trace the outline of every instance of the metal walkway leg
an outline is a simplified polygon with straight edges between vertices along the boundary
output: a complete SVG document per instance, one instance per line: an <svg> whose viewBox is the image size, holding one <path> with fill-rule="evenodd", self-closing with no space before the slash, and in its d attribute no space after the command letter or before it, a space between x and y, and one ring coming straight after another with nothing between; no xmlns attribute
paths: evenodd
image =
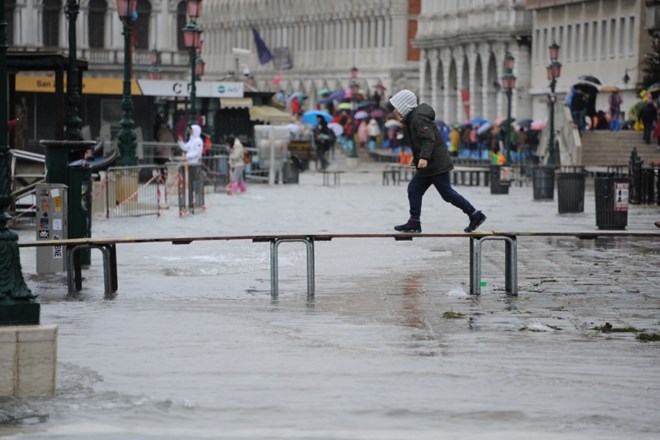
<svg viewBox="0 0 660 440"><path fill-rule="evenodd" d="M500 240L505 242L505 289L508 295L517 295L517 241L515 236L486 236L482 237L470 237L470 295L481 295L481 246L484 241L489 240Z"/></svg>
<svg viewBox="0 0 660 440"><path fill-rule="evenodd" d="M281 243L286 242L298 242L306 244L307 256L307 288L308 296L314 296L315 288L315 273L314 250L314 240L310 237L297 239L282 239L278 238L270 241L271 282L271 297L277 298L278 294L278 248Z"/></svg>

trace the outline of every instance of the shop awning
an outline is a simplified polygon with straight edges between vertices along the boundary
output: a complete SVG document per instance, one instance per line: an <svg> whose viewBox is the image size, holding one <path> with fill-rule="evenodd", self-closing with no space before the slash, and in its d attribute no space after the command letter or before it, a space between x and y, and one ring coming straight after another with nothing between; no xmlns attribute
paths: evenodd
<svg viewBox="0 0 660 440"><path fill-rule="evenodd" d="M281 124L287 124L291 122L292 116L288 113L271 106L255 106L250 109L250 119L254 121L258 120L262 121L267 122L274 125Z"/></svg>
<svg viewBox="0 0 660 440"><path fill-rule="evenodd" d="M246 97L241 98L220 98L220 108L249 108L253 107L252 98Z"/></svg>

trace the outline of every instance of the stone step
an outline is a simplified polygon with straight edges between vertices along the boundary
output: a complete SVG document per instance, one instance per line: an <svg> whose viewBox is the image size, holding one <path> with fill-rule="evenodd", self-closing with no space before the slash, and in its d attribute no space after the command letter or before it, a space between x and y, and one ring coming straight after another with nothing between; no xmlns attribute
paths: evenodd
<svg viewBox="0 0 660 440"><path fill-rule="evenodd" d="M660 162L660 151L656 145L655 139L653 139L651 144L644 143L641 132L628 130L616 132L611 132L607 130L590 131L582 134L582 144L583 148L582 159L584 166L624 165L628 164L633 147L637 148L638 156L647 164L653 162Z"/></svg>

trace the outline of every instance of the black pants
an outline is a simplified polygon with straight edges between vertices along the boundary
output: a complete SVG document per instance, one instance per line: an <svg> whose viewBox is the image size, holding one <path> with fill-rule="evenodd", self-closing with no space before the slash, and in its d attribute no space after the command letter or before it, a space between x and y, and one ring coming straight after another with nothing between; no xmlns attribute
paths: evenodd
<svg viewBox="0 0 660 440"><path fill-rule="evenodd" d="M476 211L472 204L451 187L449 172L444 173L432 176L421 176L417 172L408 184L408 196L410 208L410 218L419 220L421 215L422 201L424 194L432 184L444 200L462 210L465 214L469 216Z"/></svg>

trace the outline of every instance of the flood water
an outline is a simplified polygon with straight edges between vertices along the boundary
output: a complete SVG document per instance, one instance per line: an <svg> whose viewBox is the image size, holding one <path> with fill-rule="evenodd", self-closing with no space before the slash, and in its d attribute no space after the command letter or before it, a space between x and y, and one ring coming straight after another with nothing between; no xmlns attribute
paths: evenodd
<svg viewBox="0 0 660 440"><path fill-rule="evenodd" d="M461 238L427 239L399 242L389 239L341 239L315 243L316 296L307 297L305 245L286 242L279 247L279 298L271 298L269 243L207 241L175 246L168 243L118 245L119 292L114 300L104 300L100 252L92 251L92 267L84 272L83 289L77 297L67 297L66 274L36 275L34 248L21 248L21 261L26 282L41 302L41 323L59 326L57 392L54 398L0 400L0 436L19 439L659 439L660 342L640 343L633 333L602 333L594 329L606 323L660 334L660 240L548 238L518 239L518 297L504 294L504 245L492 241L483 245L482 296L469 297L469 241ZM345 173L339 187L323 187L321 174L302 173L300 185L272 186L254 184L243 195L208 194L206 212L181 218L171 208L159 218L93 219L93 237L142 237L306 233L386 233L408 217L405 186L382 186L379 172ZM491 195L487 187L456 187L489 217L483 229L505 231L595 231L593 191L587 190L584 214L557 215L557 202L534 202L531 187L512 187L509 195ZM467 223L465 216L430 191L425 198L422 218L424 233L460 231ZM654 231L660 208L631 205L627 230ZM20 242L34 241L34 230L20 230Z"/></svg>

